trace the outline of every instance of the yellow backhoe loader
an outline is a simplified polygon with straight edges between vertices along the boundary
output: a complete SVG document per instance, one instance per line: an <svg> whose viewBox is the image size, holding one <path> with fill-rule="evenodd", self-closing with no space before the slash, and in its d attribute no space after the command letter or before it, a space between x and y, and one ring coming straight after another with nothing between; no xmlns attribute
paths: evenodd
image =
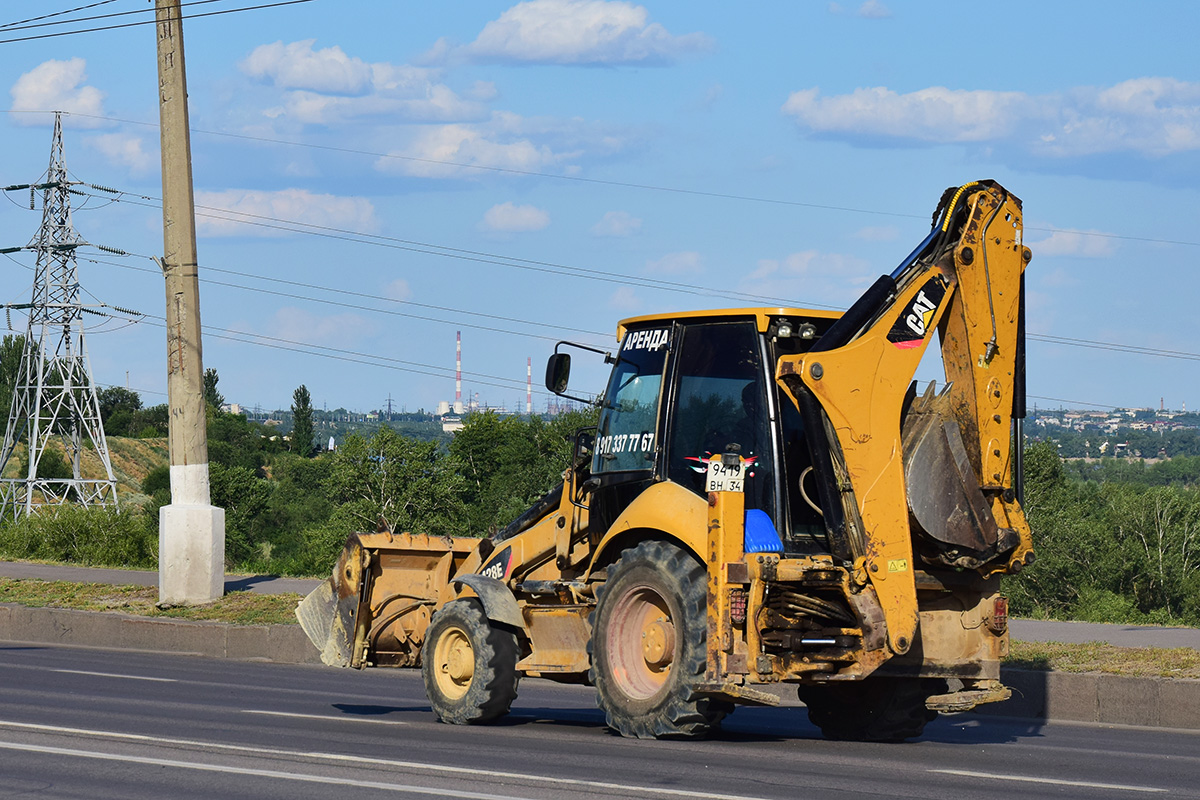
<svg viewBox="0 0 1200 800"><path fill-rule="evenodd" d="M598 429L577 434L574 465L556 488L501 532L483 539L382 532L351 535L329 580L302 602L296 614L330 665L421 667L432 709L445 723L484 723L507 714L524 676L594 685L609 727L630 737L702 736L738 704L778 704L780 683L795 684L813 722L832 739L900 740L918 735L935 715L1007 698L998 667L1008 648L1006 603L998 579L1033 562L1031 537L1021 506L1021 422L1024 415L1024 270L1032 255L1022 242L1021 201L992 180L947 189L936 209L932 231L895 270L881 278L844 313L786 308L759 308L644 316L620 322L610 380L600 400ZM936 330L945 372L945 385L918 392L912 380ZM547 388L567 397L571 344L562 342L547 364Z"/></svg>

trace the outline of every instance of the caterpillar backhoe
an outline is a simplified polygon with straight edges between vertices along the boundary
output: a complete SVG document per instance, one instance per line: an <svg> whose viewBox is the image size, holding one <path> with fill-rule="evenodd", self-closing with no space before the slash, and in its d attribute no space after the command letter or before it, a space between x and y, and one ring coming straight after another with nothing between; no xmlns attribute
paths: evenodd
<svg viewBox="0 0 1200 800"><path fill-rule="evenodd" d="M883 275L845 313L787 308L758 308L642 316L621 322L597 428L576 434L574 463L558 486L505 529L483 539L382 532L351 535L328 581L301 602L296 615L330 665L420 667L434 714L449 724L485 723L507 714L524 676L593 685L610 728L628 737L703 736L738 704L778 705L783 683L795 685L812 721L830 738L895 741L919 735L938 712L961 711L1009 697L998 668L1008 648L1007 605L998 581L1033 562L1030 532L1021 507L1021 423L1024 416L1024 270L1032 255L1022 242L1021 201L991 180L948 189L936 208L931 233L889 274ZM918 391L913 378L937 331L946 382ZM547 364L547 387L567 397L571 358L563 341Z"/></svg>

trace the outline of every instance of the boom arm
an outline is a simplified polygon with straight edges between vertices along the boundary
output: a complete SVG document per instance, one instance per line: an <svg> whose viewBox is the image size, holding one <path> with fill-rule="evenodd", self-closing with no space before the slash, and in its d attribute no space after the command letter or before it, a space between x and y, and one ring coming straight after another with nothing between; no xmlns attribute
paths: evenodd
<svg viewBox="0 0 1200 800"><path fill-rule="evenodd" d="M1017 570L1032 557L1029 530L1015 495L1010 458L1014 410L1023 412L1023 347L1018 347L1023 288L1022 275L1031 253L1022 243L1021 201L989 180L947 190L935 214L933 231L892 274L881 277L806 354L780 358L776 378L805 415L812 439L826 447L833 467L827 496L841 505L824 519L839 521L846 529L830 532L831 541L844 541L860 582L874 584L885 614L890 649L899 654L911 648L918 621L915 582L916 558L936 566L970 567L986 574ZM914 401L909 386L936 327L949 386L942 394Z"/></svg>

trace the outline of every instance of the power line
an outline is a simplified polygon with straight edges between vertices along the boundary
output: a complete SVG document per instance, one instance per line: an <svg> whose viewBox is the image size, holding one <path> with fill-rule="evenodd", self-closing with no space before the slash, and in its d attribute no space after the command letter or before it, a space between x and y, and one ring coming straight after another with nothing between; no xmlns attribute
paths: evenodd
<svg viewBox="0 0 1200 800"><path fill-rule="evenodd" d="M838 205L675 187L551 173L420 157L249 135L192 128L190 133L351 154L482 171L660 192L739 201L907 219L928 219L927 215L886 211ZM1024 230L1046 233L1068 233L1080 236L1160 244L1200 247L1200 241L1179 240L1057 228L1028 226ZM157 128L157 123L76 112L62 112L77 117ZM50 112L10 111L7 113L46 113Z"/></svg>
<svg viewBox="0 0 1200 800"><path fill-rule="evenodd" d="M1073 400L1035 395L1030 394L1026 396L1031 399L1038 399L1069 404L1072 406L1087 406L1114 410L1127 407L1116 404L1105 404L1083 401Z"/></svg>
<svg viewBox="0 0 1200 800"><path fill-rule="evenodd" d="M1168 350L1118 343L1079 339L1042 334L1027 334L1030 340L1063 345L1180 359L1185 360L1200 361L1200 354L1181 351ZM244 221L243 224L282 229L319 236L325 236L342 240L368 244L388 245L366 240L374 238L396 242L405 242L410 241L339 229L288 220L281 220L240 212L229 212L237 215L253 217L259 220L272 219L285 225L298 226L294 229L261 222ZM438 310L536 326L547 327L603 337L608 335L602 332L582 330L574 327L553 325L535 321L468 311L441 306L384 298L392 302L406 304ZM794 306L794 301L778 298L767 298L741 293L722 293L716 289L693 289L680 284L663 281L653 285L637 284L645 288L654 288L708 296L729 297L736 300L745 300L775 302L785 306ZM447 257L465 258L452 253L468 253L488 258L469 258L465 259L506 266L525 268L517 264L508 263L509 257L475 251L467 251L456 248L442 248L451 252L445 253L408 247L395 247L403 250ZM374 297L373 295L283 279L252 275L242 272L214 267L204 267L213 271L228 274L241 275L322 291L332 292L361 297ZM575 276L574 271L589 273L594 271L583 268L513 258L514 261L525 261L532 264L541 264L551 267L560 267L569 272L559 272L569 277L581 277L618 283L636 282L639 277L624 275L606 278L585 274ZM265 292L295 299L301 299L317 302L334 302L268 290L260 290ZM447 324L459 324L421 316L378 310L382 313L394 313L398 315ZM553 339L553 337L543 337L481 326L472 326L487 330L546 339ZM215 281L208 281L214 284L255 291L253 287ZM351 304L337 304L361 310L377 310ZM197 205L198 209L221 212L227 210ZM206 216L219 219L229 219L218 215L202 213L198 216ZM413 242L421 247L440 248L442 246ZM811 304L807 307L837 308L837 307L821 304ZM320 231L339 231L345 235L334 236ZM156 207L149 204L126 200L121 200L137 205ZM319 229L315 231L304 230L309 227ZM149 200L155 199L144 197Z"/></svg>
<svg viewBox="0 0 1200 800"><path fill-rule="evenodd" d="M1151 348L1121 343L1116 343L1040 334L1026 334L1029 339L1055 344L1144 355L1148 355L1192 361L1200 361L1200 354L1181 351Z"/></svg>
<svg viewBox="0 0 1200 800"><path fill-rule="evenodd" d="M353 310L397 316L442 324L553 342L559 341L560 337L528 333L462 321L441 319L420 315L321 298L221 281L204 277L200 279L206 284L239 289L247 291L345 308ZM99 259L80 256L83 260L143 272L158 273L157 269L146 268ZM242 274L235 272L201 265L200 269L232 274ZM523 324L539 324L534 322L512 318L511 321ZM322 291L339 292L343 290L313 286ZM269 281L280 280L261 276L253 276L260 280ZM459 313L477 316L477 312L454 310ZM403 303L408 301L394 301L390 302Z"/></svg>
<svg viewBox="0 0 1200 800"><path fill-rule="evenodd" d="M276 337L246 331L230 330L219 332L208 326L202 326L206 337L279 350L332 359L345 363L356 363L444 379L450 379L456 371L452 369L406 361L385 356ZM526 383L522 380L468 371L463 372L474 384L507 390L526 390ZM147 317L140 321L157 328L166 329L165 321L158 317ZM535 394L546 395L546 391L535 389ZM429 370L442 370L435 373Z"/></svg>
<svg viewBox="0 0 1200 800"><path fill-rule="evenodd" d="M423 247L446 249L449 253L443 253L426 250L415 250L409 247L397 247L405 250L449 257L462 258L462 255L451 255L451 253L469 254L487 258L486 263L523 268L519 265L507 263L510 257L455 248L444 248L440 246L387 237L287 220L282 220L243 212L229 211L228 213L251 217L258 221L244 221L243 224L283 229L320 236L329 236L325 231L337 231L343 235L331 237L347 241L354 241L367 244L379 244L375 242L363 240L377 238L385 241L409 243ZM1042 334L1027 334L1030 340L1063 345L1180 359L1200 361L1200 354L1181 351L1168 350L1118 343L1079 339ZM653 288L719 297L723 296L738 300L745 300L775 302L785 306L792 306L794 301L778 298L767 298L736 292L722 293L716 289L706 289L702 287L698 290L673 282L655 281L655 285L639 284L645 288ZM590 274L574 275L573 272L591 273L595 271L589 269L523 259L510 258L514 261L524 261L528 263L560 268L572 271L560 273L569 276L582 277L619 283L638 281L638 276L620 275L616 278L594 277ZM343 293L349 295L363 297L371 297L371 295L281 279L253 276L263 280L270 280L317 290ZM421 306L458 313L478 315L507 321L533 325L546 325L534 321L495 316L437 306L413 303ZM580 330L563 326L548 326L601 337L607 335L600 332ZM295 229L272 225L260 220L269 220L297 227ZM213 267L208 267L214 271L230 274L246 274ZM225 213L225 209L202 206L196 208ZM220 219L229 219L218 214L199 214ZM822 304L808 304L808 307L836 308ZM213 282L218 284L253 290L249 287ZM313 299L300 297L284 294L284 296L300 299ZM147 204L124 200L139 205L154 207ZM306 228L315 228L315 231L303 230ZM429 319L418 315L418 319ZM142 195L144 199L155 200ZM438 322L446 322L443 320L430 320ZM403 303L410 301L392 301ZM358 239L346 237L363 237ZM466 260L481 260L472 258ZM489 259L501 259L497 261ZM352 306L358 308L362 306Z"/></svg>
<svg viewBox="0 0 1200 800"><path fill-rule="evenodd" d="M62 31L23 37L0 40L0 44L4 44L53 38L78 34L106 31L145 25L155 24L157 20L144 20L140 21L124 23L69 31ZM283 6L312 2L314 0L279 0L279 2L215 11L185 15L180 19L194 19Z"/></svg>
<svg viewBox="0 0 1200 800"><path fill-rule="evenodd" d="M601 282L663 290L706 297L721 297L763 305L795 306L797 301L726 290L621 273L465 249L289 220L284 220L250 213L197 205L197 216L253 226L436 256L530 271L584 278ZM160 199L145 195L127 195L117 201L152 208L160 208ZM839 309L832 305L817 303L805 303L808 308ZM129 199L130 196L149 201L144 203ZM230 218L230 214L250 219Z"/></svg>
<svg viewBox="0 0 1200 800"><path fill-rule="evenodd" d="M28 30L44 27L73 24L89 21L141 14L154 13L154 8L137 9L129 11L111 13L51 22L43 22L36 24L23 24L30 22L71 13L104 4L115 0L106 0L103 2L67 11L35 18L17 23L11 23L0 28L11 31ZM215 2L227 2L231 0L193 0L181 3L181 7L188 7L196 5L203 5Z"/></svg>
<svg viewBox="0 0 1200 800"><path fill-rule="evenodd" d="M248 340L238 337L244 336L254 340L261 339L294 346L278 348L313 355L324 355L297 348L316 348L326 351L332 357L339 355L353 356L352 362L378 366L378 360L422 368L405 370L441 378L449 378L453 372L451 368L425 364L384 356L322 345L306 342L302 342L245 331L230 331L238 336L217 333L206 327L206 335L238 342L244 342ZM1030 338L1053 344L1073 344L1077 346L1091 346L1100 349L1108 349L1121 347L1115 343L1099 342L1089 343L1085 340L1071 340L1066 337L1041 336L1030 334ZM502 385L483 381L479 384L506 389L520 389L525 387L519 380L472 372L468 375L481 377L496 381L504 381L512 385ZM1071 400L1037 395L1027 395L1032 399L1039 399L1100 408L1120 408L1119 404L1110 404ZM1151 348L1137 348L1141 354L1181 357L1200 361L1200 354L1185 353L1178 351L1157 351ZM146 272L157 272L157 270L132 266L104 260L84 258L94 263L104 264ZM238 287L250 291L267 291L251 287ZM315 302L327 302L314 298L300 298ZM373 311L374 309L358 306L357 309L365 311ZM262 346L273 346L255 341L251 341ZM440 373L431 373L424 370L440 370ZM278 280L262 276L261 280ZM216 270L212 267L202 267L206 270ZM361 359L376 359L376 361L365 361ZM161 327L161 323L152 323ZM432 320L439 323L446 321ZM1067 341L1058 342L1059 338ZM334 289L326 289L330 291L339 291ZM546 394L539 390L538 394ZM217 284L228 286L232 284ZM216 271L231 272L227 270ZM451 324L462 324L456 322Z"/></svg>
<svg viewBox="0 0 1200 800"><path fill-rule="evenodd" d="M100 1L86 5L62 11L0 25L0 29L6 29L25 24L60 16L66 15L115 2L117 0L98 0Z"/></svg>

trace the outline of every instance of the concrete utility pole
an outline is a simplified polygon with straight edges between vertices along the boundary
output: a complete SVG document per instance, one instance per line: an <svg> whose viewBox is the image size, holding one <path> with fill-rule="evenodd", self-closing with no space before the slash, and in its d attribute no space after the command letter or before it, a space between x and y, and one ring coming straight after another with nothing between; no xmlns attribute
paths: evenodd
<svg viewBox="0 0 1200 800"><path fill-rule="evenodd" d="M165 276L168 359L169 429L171 504L160 508L160 543L159 562L160 602L176 604L212 602L224 595L224 510L211 506L206 429L194 207L181 8L181 0L155 0L160 110L163 198L164 257L161 264Z"/></svg>

